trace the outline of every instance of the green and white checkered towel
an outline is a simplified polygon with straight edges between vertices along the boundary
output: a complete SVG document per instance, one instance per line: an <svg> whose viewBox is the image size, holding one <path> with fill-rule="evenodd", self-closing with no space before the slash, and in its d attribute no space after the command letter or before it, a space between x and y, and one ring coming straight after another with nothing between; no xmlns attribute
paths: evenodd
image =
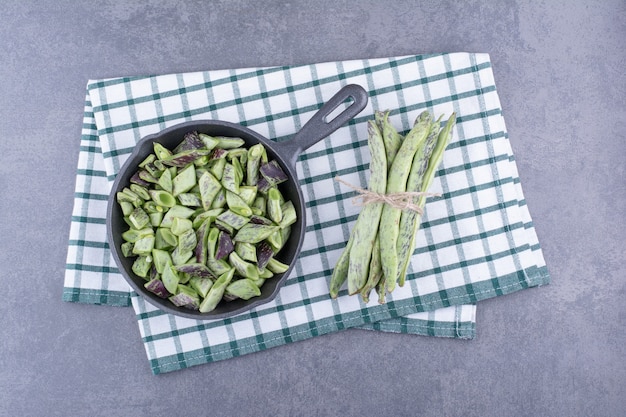
<svg viewBox="0 0 626 417"><path fill-rule="evenodd" d="M237 356L351 327L434 336L474 338L476 302L549 282L549 277L519 180L487 54L455 53L357 60L286 67L252 68L88 81L63 297L64 301L123 306L132 304L152 370L156 374ZM139 138L187 120L217 119L240 123L275 141L289 140L320 107L345 84L361 84L368 92L371 102L354 120L302 154L296 168L305 199L308 226L302 251L294 270L274 301L232 318L209 321L190 320L163 313L130 290L110 257L105 230L106 203L113 179ZM328 297L328 283L334 265L344 247L360 208L350 203L354 193L332 179L338 175L352 184L367 187L369 158L366 124L376 110L391 110L390 121L401 131L408 131L417 115L426 108L436 115L457 113L457 126L431 189L443 195L428 201L405 287L397 288L383 306L373 297L367 305L343 291L337 301Z"/></svg>

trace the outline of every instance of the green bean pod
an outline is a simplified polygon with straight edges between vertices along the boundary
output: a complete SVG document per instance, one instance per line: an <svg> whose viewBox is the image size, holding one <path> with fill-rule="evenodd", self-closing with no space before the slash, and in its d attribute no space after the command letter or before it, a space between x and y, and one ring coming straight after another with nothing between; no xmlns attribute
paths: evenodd
<svg viewBox="0 0 626 417"><path fill-rule="evenodd" d="M387 168L389 169L402 143L403 139L402 135L395 129L388 119L389 111L384 112L376 111L375 116L376 120L382 133L386 151L387 161Z"/></svg>
<svg viewBox="0 0 626 417"><path fill-rule="evenodd" d="M375 240L374 245L372 251L372 255L368 275L368 279L363 287L360 291L360 295L365 303L369 303L369 295L372 289L376 287L382 275L382 268L380 258L380 241L377 236Z"/></svg>
<svg viewBox="0 0 626 417"><path fill-rule="evenodd" d="M329 292L330 296L334 299L338 297L338 293L345 282L347 280L350 256L350 252L353 242L352 235L352 232L344 250L337 261L333 270L329 284Z"/></svg>
<svg viewBox="0 0 626 417"><path fill-rule="evenodd" d="M444 152L452 136L452 129L456 122L456 113L452 113L443 129L439 132L435 146L430 156L427 168L423 175L420 192L427 192L433 181L437 170L442 161ZM412 232L410 243L410 250L405 261L402 263L399 275L402 284L408 267L408 260L412 253L414 246L415 238L420 224L418 216L416 223L406 225L407 229ZM427 196L420 196L417 204L420 208L424 208Z"/></svg>
<svg viewBox="0 0 626 417"><path fill-rule="evenodd" d="M375 202L365 205L359 214L353 229L353 236L354 242L350 251L349 259L348 278L347 276L349 294L356 294L365 284L367 280L370 262L383 207L383 202ZM371 173L370 178L369 190L375 193L384 193L387 186L387 171L386 152L380 130L374 122L370 121L368 125L368 144L371 156L370 169Z"/></svg>
<svg viewBox="0 0 626 417"><path fill-rule="evenodd" d="M402 212L400 223L400 231L396 246L396 250L398 254L398 275L395 279L400 287L404 285L407 267L414 248L414 242L421 217L419 213L413 210L406 210ZM440 129L441 115L431 126L430 132L426 140L417 152L414 158L412 167L407 182L406 191L411 192L421 191L423 182L424 174L428 166L430 157L435 147Z"/></svg>
<svg viewBox="0 0 626 417"><path fill-rule="evenodd" d="M428 111L424 111L417 117L417 122L405 138L389 170L386 194L405 192L407 181L415 154L430 132L432 117ZM397 239L399 232L399 224L402 211L398 208L385 204L381 218L379 235L380 239L382 269L386 278L387 290L391 293L395 287L398 264L398 258L396 250Z"/></svg>

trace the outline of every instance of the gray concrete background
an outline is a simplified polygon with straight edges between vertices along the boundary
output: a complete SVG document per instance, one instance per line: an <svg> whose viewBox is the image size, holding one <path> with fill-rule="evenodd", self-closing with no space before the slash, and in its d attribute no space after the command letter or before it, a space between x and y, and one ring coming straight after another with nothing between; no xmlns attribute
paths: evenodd
<svg viewBox="0 0 626 417"><path fill-rule="evenodd" d="M626 4L623 0L551 1L150 1L102 0L97 2L4 0L0 12L0 279L0 416L291 416L622 416L626 414L625 166L626 96ZM259 353L155 377L151 374L131 309L70 304L60 301L86 81L95 78L267 65L298 64L332 60L453 51L490 52L504 113L525 191L553 281L551 285L479 303L477 339L468 342L352 330L316 338Z"/></svg>

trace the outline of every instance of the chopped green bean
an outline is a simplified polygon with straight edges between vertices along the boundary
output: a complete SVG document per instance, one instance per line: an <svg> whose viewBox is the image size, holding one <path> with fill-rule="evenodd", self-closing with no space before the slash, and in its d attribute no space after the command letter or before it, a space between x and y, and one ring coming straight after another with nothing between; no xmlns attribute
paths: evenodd
<svg viewBox="0 0 626 417"><path fill-rule="evenodd" d="M189 285L196 290L201 297L205 298L213 284L213 280L209 278L204 278L195 276L190 278Z"/></svg>
<svg viewBox="0 0 626 417"><path fill-rule="evenodd" d="M238 175L235 167L231 163L226 163L224 169L223 175L221 180L221 184L224 189L231 191L238 195L239 189Z"/></svg>
<svg viewBox="0 0 626 417"><path fill-rule="evenodd" d="M150 223L150 219L148 215L141 207L138 207L133 210L133 212L128 216L130 221L135 229L141 229L145 227Z"/></svg>
<svg viewBox="0 0 626 417"><path fill-rule="evenodd" d="M253 279L238 279L230 283L226 289L227 293L241 299L248 300L261 294L260 289Z"/></svg>
<svg viewBox="0 0 626 417"><path fill-rule="evenodd" d="M171 193L173 189L172 174L170 170L165 170L158 180L158 185L164 189L162 190L168 191L166 192Z"/></svg>
<svg viewBox="0 0 626 417"><path fill-rule="evenodd" d="M226 225L235 230L239 230L250 221L250 217L243 216L229 209L225 211L218 216L217 215L216 221L222 222Z"/></svg>
<svg viewBox="0 0 626 417"><path fill-rule="evenodd" d="M238 274L244 277L254 279L258 278L258 270L254 264L246 261L241 258L236 252L231 252L229 256L229 260L230 264L235 268Z"/></svg>
<svg viewBox="0 0 626 417"><path fill-rule="evenodd" d="M282 273L286 272L289 267L290 266L281 262L275 258L271 258L268 262L266 268L273 272L274 273Z"/></svg>
<svg viewBox="0 0 626 417"><path fill-rule="evenodd" d="M228 137L221 136L215 138L218 140L218 144L216 147L223 149L233 149L241 147L245 144L245 142L242 138Z"/></svg>
<svg viewBox="0 0 626 417"><path fill-rule="evenodd" d="M173 234L169 228L160 227L156 229L155 236L155 248L160 249L165 249L163 250L174 248L178 242L177 237Z"/></svg>
<svg viewBox="0 0 626 417"><path fill-rule="evenodd" d="M281 207L281 193L275 188L271 188L268 193L267 206L267 212L271 220L276 223L281 223L283 214Z"/></svg>
<svg viewBox="0 0 626 417"><path fill-rule="evenodd" d="M279 226L267 225L252 223L248 223L241 227L233 239L238 242L243 242L256 244L267 238L280 228Z"/></svg>
<svg viewBox="0 0 626 417"><path fill-rule="evenodd" d="M245 260L250 262L257 263L256 248L254 244L242 242L237 242L235 246L235 250L240 257Z"/></svg>
<svg viewBox="0 0 626 417"><path fill-rule="evenodd" d="M265 151L265 149L262 144L254 144L248 151L247 171L247 175L246 184L252 186L256 185L258 181L259 171L262 156Z"/></svg>
<svg viewBox="0 0 626 417"><path fill-rule="evenodd" d="M170 229L175 236L179 236L185 232L193 229L191 220L184 218L174 217Z"/></svg>
<svg viewBox="0 0 626 417"><path fill-rule="evenodd" d="M239 196L245 203L249 208L254 202L256 198L257 194L257 187L255 186L243 186L243 185L239 187L239 192L240 190Z"/></svg>
<svg viewBox="0 0 626 417"><path fill-rule="evenodd" d="M211 209L223 208L227 206L226 195L226 190L221 188L215 197L212 204L211 205Z"/></svg>
<svg viewBox="0 0 626 417"><path fill-rule="evenodd" d="M195 168L194 164L190 164L186 166L186 167L179 171L177 175L172 180L172 195L175 197L182 193L186 192L193 188L196 184L196 179Z"/></svg>
<svg viewBox="0 0 626 417"><path fill-rule="evenodd" d="M200 191L202 204L204 209L208 210L211 208L213 201L217 195L221 190L221 184L212 174L208 172L204 172L199 180Z"/></svg>
<svg viewBox="0 0 626 417"><path fill-rule="evenodd" d="M152 255L155 267L158 273L161 274L163 273L166 266L172 263L171 256L169 252L165 250L157 249L156 248L152 250Z"/></svg>
<svg viewBox="0 0 626 417"><path fill-rule="evenodd" d="M137 240L134 244L132 249L132 253L136 255L150 255L154 246L155 239L154 235L148 235Z"/></svg>
<svg viewBox="0 0 626 417"><path fill-rule="evenodd" d="M213 162L210 162L210 167L209 169L212 174L219 180L221 180L223 176L225 166L227 162L225 158L219 158L217 159L211 161Z"/></svg>
<svg viewBox="0 0 626 417"><path fill-rule="evenodd" d="M161 227L171 227L174 219L179 218L188 219L194 214L194 210L184 206L180 205L174 205L166 212L161 223Z"/></svg>
<svg viewBox="0 0 626 417"><path fill-rule="evenodd" d="M226 189L225 193L226 197L226 202L230 210L235 213L241 216L246 217L251 217L252 213L251 209L241 197L233 192Z"/></svg>
<svg viewBox="0 0 626 417"><path fill-rule="evenodd" d="M209 312L215 309L222 298L224 294L226 288L233 278L234 276L235 269L231 268L226 272L219 276L219 277L214 283L211 287L206 297L201 303L199 307L199 311L203 313Z"/></svg>
<svg viewBox="0 0 626 417"><path fill-rule="evenodd" d="M153 201L158 205L166 207L172 207L176 205L176 200L172 194L164 190L150 190L149 192L151 196Z"/></svg>

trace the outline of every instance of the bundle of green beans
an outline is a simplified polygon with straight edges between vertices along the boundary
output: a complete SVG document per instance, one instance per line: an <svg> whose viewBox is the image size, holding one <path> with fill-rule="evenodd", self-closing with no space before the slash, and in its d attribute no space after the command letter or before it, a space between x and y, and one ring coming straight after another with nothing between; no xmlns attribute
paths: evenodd
<svg viewBox="0 0 626 417"><path fill-rule="evenodd" d="M330 283L330 296L335 299L346 281L349 295L359 294L367 303L372 289L376 289L380 304L385 302L386 294L392 292L396 286L404 284L410 258L414 250L415 240L421 220L421 212L426 202L426 195L422 194L407 199L412 200L413 208L404 208L375 199L367 203L359 214L347 244L334 269ZM389 112L376 111L374 120L368 121L368 147L371 154L369 192L379 195L404 195L401 193L427 193L451 137L451 132L456 120L455 112L441 128L441 118L435 120L427 110L421 113L406 136L401 135L389 122Z"/></svg>

